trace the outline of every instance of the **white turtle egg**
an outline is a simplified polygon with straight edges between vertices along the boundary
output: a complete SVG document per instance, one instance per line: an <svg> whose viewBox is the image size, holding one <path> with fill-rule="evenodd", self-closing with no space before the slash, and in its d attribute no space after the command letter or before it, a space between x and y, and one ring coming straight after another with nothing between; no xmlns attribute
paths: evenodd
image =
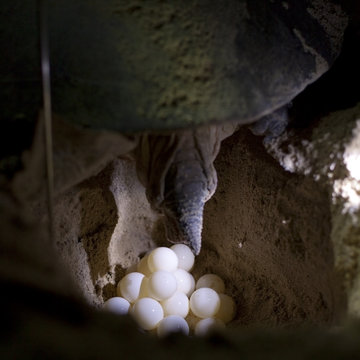
<svg viewBox="0 0 360 360"><path fill-rule="evenodd" d="M148 263L149 254L146 254L140 261L137 266L137 271L143 274L147 277L149 277L151 274L151 272L149 268Z"/></svg>
<svg viewBox="0 0 360 360"><path fill-rule="evenodd" d="M161 302L162 308L163 306L164 314L165 316L172 315L176 315L180 316L184 318L188 315L189 311L189 300L187 296L183 293L181 292L176 292L174 295L167 299Z"/></svg>
<svg viewBox="0 0 360 360"><path fill-rule="evenodd" d="M191 295L195 288L195 281L193 276L188 272L182 269L178 269L173 273L177 281L177 291L185 293L188 297Z"/></svg>
<svg viewBox="0 0 360 360"><path fill-rule="evenodd" d="M154 329L163 318L164 315L163 310L159 302L153 299L149 298L142 298L137 301L133 306L131 313L141 328L145 330L150 330Z"/></svg>
<svg viewBox="0 0 360 360"><path fill-rule="evenodd" d="M179 332L184 334L187 335L189 334L189 327L185 319L179 316L175 315L171 315L166 317L159 323L159 324L157 328L157 333L159 337L163 337L172 333L177 333Z"/></svg>
<svg viewBox="0 0 360 360"><path fill-rule="evenodd" d="M221 320L226 324L232 320L234 319L236 311L236 306L234 300L229 296L225 294L219 294L220 300L220 306L218 311L215 316L216 318Z"/></svg>
<svg viewBox="0 0 360 360"><path fill-rule="evenodd" d="M195 256L194 254L189 247L183 244L176 244L170 247L170 249L174 251L176 254L178 258L178 267L186 271L190 271L192 268L194 264L195 260Z"/></svg>
<svg viewBox="0 0 360 360"><path fill-rule="evenodd" d="M225 328L225 325L221 320L213 318L207 318L200 320L195 326L194 332L196 336L205 336L217 329L224 328Z"/></svg>
<svg viewBox="0 0 360 360"><path fill-rule="evenodd" d="M172 272L176 270L178 266L178 257L174 251L166 247L159 247L150 252L148 260L148 264L150 271L154 272L157 271L165 271Z"/></svg>
<svg viewBox="0 0 360 360"><path fill-rule="evenodd" d="M172 296L176 292L177 288L177 281L175 277L172 273L165 271L156 271L149 277L148 288L149 295L155 299L160 301L168 298Z"/></svg>
<svg viewBox="0 0 360 360"><path fill-rule="evenodd" d="M139 295L141 284L144 277L144 275L138 272L134 272L128 274L124 276L118 284L117 287L117 293L118 295L123 297L131 303L135 302L137 299Z"/></svg>
<svg viewBox="0 0 360 360"><path fill-rule="evenodd" d="M220 298L216 291L212 289L208 288L200 288L193 293L190 298L190 306L191 310L197 317L204 318L213 317L217 312L220 306Z"/></svg>
<svg viewBox="0 0 360 360"><path fill-rule="evenodd" d="M128 314L130 306L130 304L125 298L119 297L113 297L105 301L103 306L106 310L110 311L119 315L124 315Z"/></svg>
<svg viewBox="0 0 360 360"><path fill-rule="evenodd" d="M196 289L203 288L210 288L214 290L219 293L223 293L225 290L225 286L224 282L218 275L212 274L205 274L199 278L196 284Z"/></svg>

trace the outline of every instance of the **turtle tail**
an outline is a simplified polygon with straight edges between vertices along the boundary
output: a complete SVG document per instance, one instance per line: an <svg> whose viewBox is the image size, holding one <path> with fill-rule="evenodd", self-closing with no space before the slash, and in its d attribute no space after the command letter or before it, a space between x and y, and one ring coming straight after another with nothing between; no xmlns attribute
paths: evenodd
<svg viewBox="0 0 360 360"><path fill-rule="evenodd" d="M167 237L170 242L177 243L179 242L188 245L197 256L201 248L201 237L203 222L203 216L204 206L209 194L207 187L207 179L202 170L200 164L193 163L179 164L175 163L171 167L167 176L164 200L162 204L162 212L165 216L165 225Z"/></svg>
<svg viewBox="0 0 360 360"><path fill-rule="evenodd" d="M168 135L143 135L135 152L135 156L137 160L137 170L139 178L146 188L146 195L153 209L164 215L167 238L169 242L186 244L191 247L194 253L198 255L201 248L201 235L203 223L203 214L205 202L209 200L215 191L217 184L217 177L213 162L220 148L221 141L235 131L236 125L230 124L226 126L210 126L191 130L175 131Z"/></svg>

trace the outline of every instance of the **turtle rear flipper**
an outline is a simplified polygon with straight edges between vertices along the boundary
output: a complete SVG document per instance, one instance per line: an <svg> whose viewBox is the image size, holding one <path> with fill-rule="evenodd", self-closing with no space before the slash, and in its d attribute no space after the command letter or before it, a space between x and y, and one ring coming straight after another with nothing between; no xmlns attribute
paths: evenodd
<svg viewBox="0 0 360 360"><path fill-rule="evenodd" d="M277 137L281 135L285 130L289 122L288 110L289 106L287 105L282 107L270 114L262 117L257 121L249 127L253 134L259 136L264 136L264 142L265 144Z"/></svg>
<svg viewBox="0 0 360 360"><path fill-rule="evenodd" d="M167 239L171 242L176 243L180 242L189 245L195 254L199 254L201 246L201 236L204 204L215 192L217 184L217 177L213 162L219 151L221 141L232 134L236 130L236 125L228 124L224 126L209 126L191 130L174 132L169 135L143 135L136 151L137 168L138 176L146 188L146 195L153 209L164 215Z"/></svg>

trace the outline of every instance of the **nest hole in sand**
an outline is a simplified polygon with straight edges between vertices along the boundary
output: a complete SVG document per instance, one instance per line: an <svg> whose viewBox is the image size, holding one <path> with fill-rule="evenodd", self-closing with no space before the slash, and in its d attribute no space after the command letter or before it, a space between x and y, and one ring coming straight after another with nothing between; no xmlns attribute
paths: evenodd
<svg viewBox="0 0 360 360"><path fill-rule="evenodd" d="M219 181L217 192L205 206L202 251L196 260L193 272L196 279L203 274L211 272L220 275L225 281L227 293L235 299L237 306L236 318L229 326L258 326L330 325L336 322L341 310L340 296L334 271L332 247L330 241L330 215L328 195L310 178L288 173L266 153L259 138L252 136L247 129L242 129L223 142L221 150L215 162ZM145 190L137 179L134 161L127 159L118 159L96 176L85 181L57 199L55 208L57 247L82 293L90 303L99 308L103 302L116 294L116 284L125 273L126 269L138 261L145 252L157 246L170 246L166 239L161 217L152 211L145 196Z"/></svg>

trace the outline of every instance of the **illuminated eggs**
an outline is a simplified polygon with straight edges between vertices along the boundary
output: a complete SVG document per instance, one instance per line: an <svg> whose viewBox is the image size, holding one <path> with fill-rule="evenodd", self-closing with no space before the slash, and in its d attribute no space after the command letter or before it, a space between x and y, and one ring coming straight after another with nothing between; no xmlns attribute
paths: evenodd
<svg viewBox="0 0 360 360"><path fill-rule="evenodd" d="M209 318L215 316L220 307L220 298L216 291L210 288L200 288L193 293L190 298L190 307L192 311L197 317L202 318Z"/></svg>
<svg viewBox="0 0 360 360"><path fill-rule="evenodd" d="M159 337L163 337L170 334L171 333L179 332L184 334L187 335L189 334L189 327L186 321L182 317L175 315L171 315L166 317L159 323L159 324L157 328L157 333Z"/></svg>
<svg viewBox="0 0 360 360"><path fill-rule="evenodd" d="M188 246L187 246L183 244L174 244L170 249L174 251L176 254L178 258L178 268L182 269L186 271L190 271L192 268L194 264L195 260L195 256Z"/></svg>
<svg viewBox="0 0 360 360"><path fill-rule="evenodd" d="M127 300L121 297L115 297L108 299L104 304L104 308L110 311L119 315L125 315L129 312L130 304Z"/></svg>
<svg viewBox="0 0 360 360"><path fill-rule="evenodd" d="M121 296L127 300L131 303L135 302L138 299L141 285L144 275L138 272L133 272L128 274L118 283L117 290L118 295Z"/></svg>
<svg viewBox="0 0 360 360"><path fill-rule="evenodd" d="M164 300L172 296L176 292L177 288L177 281L175 277L171 272L163 271L156 271L150 275L148 283L148 289L149 295L157 300Z"/></svg>
<svg viewBox="0 0 360 360"><path fill-rule="evenodd" d="M108 300L104 303L104 309L111 311L120 315L130 314L136 321L140 328L147 331L155 331L160 338L175 332L186 334L192 333L197 336L204 336L216 329L221 329L235 317L236 308L234 300L229 296L225 294L225 283L217 274L206 274L200 277L195 284L194 276L188 272L194 267L195 257L190 248L182 244L175 244L171 248L159 247L147 253L136 265L132 265L117 285L117 296Z"/></svg>
<svg viewBox="0 0 360 360"><path fill-rule="evenodd" d="M164 247L160 247L155 249L149 254L148 261L148 266L151 272L160 271L160 270L165 271L172 272L176 270L178 266L178 258L175 252L168 248Z"/></svg>
<svg viewBox="0 0 360 360"><path fill-rule="evenodd" d="M155 329L157 325L164 317L164 313L160 303L153 299L149 298L142 298L137 301L134 305L132 310L132 314L135 319L141 327L145 330L150 330Z"/></svg>

